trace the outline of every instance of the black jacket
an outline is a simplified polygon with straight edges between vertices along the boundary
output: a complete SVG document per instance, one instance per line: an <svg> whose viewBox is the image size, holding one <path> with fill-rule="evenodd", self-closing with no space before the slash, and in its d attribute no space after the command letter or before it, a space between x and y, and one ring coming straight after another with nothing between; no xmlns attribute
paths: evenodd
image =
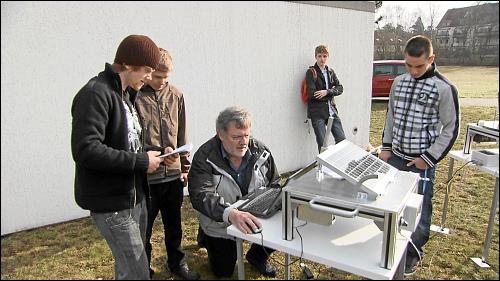
<svg viewBox="0 0 500 281"><path fill-rule="evenodd" d="M331 102L336 111L337 109L334 100L334 96L340 96L343 92L343 87L337 77L335 73L332 69L327 66L326 67L329 75L331 87L327 89L325 80L320 68L316 63L313 68L316 70L317 78L315 82L312 71L308 69L306 73L306 77L308 100L308 106L307 117L313 119L326 119L330 116L328 107L328 103ZM314 92L326 89L327 91L327 95L319 100L314 97Z"/></svg>
<svg viewBox="0 0 500 281"><path fill-rule="evenodd" d="M131 208L142 200L143 196L148 193L147 183L144 183L145 176L149 163L148 155L143 152L136 153L129 151L127 120L122 99L128 99L133 104L133 99L126 94L122 97L121 83L119 75L113 71L110 64L106 64L105 70L92 79L78 92L73 101L72 110L72 133L71 137L72 155L76 165L75 176L75 200L80 207L95 212L112 212Z"/></svg>

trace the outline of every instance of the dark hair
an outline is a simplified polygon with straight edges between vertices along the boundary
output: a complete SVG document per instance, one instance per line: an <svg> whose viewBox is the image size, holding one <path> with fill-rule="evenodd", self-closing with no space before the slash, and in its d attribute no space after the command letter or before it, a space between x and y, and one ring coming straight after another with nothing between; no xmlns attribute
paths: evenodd
<svg viewBox="0 0 500 281"><path fill-rule="evenodd" d="M409 39L406 44L404 52L413 57L419 57L423 54L425 53L427 57L429 57L434 54L433 53L433 49L431 41L426 37L421 35L417 35Z"/></svg>
<svg viewBox="0 0 500 281"><path fill-rule="evenodd" d="M126 70L127 68L124 64L120 64L114 63L112 64L114 72L121 72ZM132 65L130 66L129 66L131 70L137 72L141 70L142 66L136 66Z"/></svg>

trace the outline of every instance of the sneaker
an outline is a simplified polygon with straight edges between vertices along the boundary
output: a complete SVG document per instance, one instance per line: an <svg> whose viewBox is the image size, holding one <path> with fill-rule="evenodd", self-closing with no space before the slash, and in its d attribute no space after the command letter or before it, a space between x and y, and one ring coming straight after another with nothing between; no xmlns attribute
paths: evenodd
<svg viewBox="0 0 500 281"><path fill-rule="evenodd" d="M267 277L275 277L276 275L276 268L267 261L268 260L259 261L252 256L247 253L246 256L247 261L253 266L263 275Z"/></svg>
<svg viewBox="0 0 500 281"><path fill-rule="evenodd" d="M419 264L419 258L417 257L407 257L407 259L405 265L405 269L404 276L408 276L413 275L416 271Z"/></svg>
<svg viewBox="0 0 500 281"><path fill-rule="evenodd" d="M200 275L195 271L194 270L190 270L187 264L185 263L183 264L182 264L177 268L173 270L171 270L171 273L178 277L179 277L185 280L196 280L200 279Z"/></svg>

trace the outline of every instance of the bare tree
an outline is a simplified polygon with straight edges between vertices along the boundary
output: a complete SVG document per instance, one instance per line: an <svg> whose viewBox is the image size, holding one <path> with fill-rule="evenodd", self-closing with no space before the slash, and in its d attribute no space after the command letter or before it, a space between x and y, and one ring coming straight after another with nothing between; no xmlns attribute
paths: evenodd
<svg viewBox="0 0 500 281"><path fill-rule="evenodd" d="M466 14L463 28L463 32L465 36L463 44L460 50L460 54L462 58L461 62L462 64L469 63L473 62L473 58L476 53L478 53L477 46L477 31L481 15L479 6L480 6L485 2L481 1L475 1L474 8L470 10L470 14Z"/></svg>
<svg viewBox="0 0 500 281"><path fill-rule="evenodd" d="M398 5L393 8L393 9L395 16L395 18L396 20L394 25L397 27L398 26L402 26L404 30L405 29L406 25L402 22L404 22L406 17L407 17L407 13L406 9L401 6Z"/></svg>
<svg viewBox="0 0 500 281"><path fill-rule="evenodd" d="M470 27L472 32L470 33L471 37L471 51L473 55L477 52L476 48L477 42L477 38L476 33L479 23L480 11L479 6L485 3L483 2L485 1L475 1L475 5L476 9L473 9L473 12L470 24Z"/></svg>
<svg viewBox="0 0 500 281"><path fill-rule="evenodd" d="M409 21L410 17L408 12L403 6L388 6L379 10L377 14L375 24L377 24L375 35L375 58L380 59L402 59L402 54L401 50L405 41L410 37L408 31L413 23ZM384 20L384 25L379 24L382 19Z"/></svg>
<svg viewBox="0 0 500 281"><path fill-rule="evenodd" d="M431 1L429 1L428 13L430 24L429 23L430 29L430 38L433 43L433 45L435 45L434 34L435 29L435 25L439 11L440 10L439 5Z"/></svg>
<svg viewBox="0 0 500 281"><path fill-rule="evenodd" d="M404 27L405 29L410 27L413 22L408 22L408 13L407 9L401 6L397 5L393 5L389 6L382 6L380 9L376 10L376 14L375 18L382 16L386 25L389 24L396 26L400 25Z"/></svg>

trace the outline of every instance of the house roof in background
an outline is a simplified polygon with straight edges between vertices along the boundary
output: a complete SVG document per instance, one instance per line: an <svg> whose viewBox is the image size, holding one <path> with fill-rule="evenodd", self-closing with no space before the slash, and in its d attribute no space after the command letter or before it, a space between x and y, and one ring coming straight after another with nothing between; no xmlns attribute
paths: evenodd
<svg viewBox="0 0 500 281"><path fill-rule="evenodd" d="M499 20L499 11L498 13L499 6L498 2L496 3L488 3L481 5L467 7L461 8L449 9L445 14L437 26L437 28L455 27L473 24L481 25L490 24L498 24Z"/></svg>

